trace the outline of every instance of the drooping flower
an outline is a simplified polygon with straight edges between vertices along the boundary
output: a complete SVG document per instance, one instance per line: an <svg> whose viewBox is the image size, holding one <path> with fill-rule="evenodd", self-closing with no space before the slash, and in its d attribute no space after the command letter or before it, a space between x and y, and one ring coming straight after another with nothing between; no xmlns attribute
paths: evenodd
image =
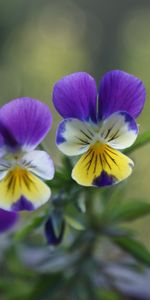
<svg viewBox="0 0 150 300"><path fill-rule="evenodd" d="M144 86L141 80L123 71L115 70L105 74L100 83L97 97L97 92L95 80L88 74L84 72L79 72L66 76L55 84L53 92L53 101L56 109L64 119L59 125L56 136L56 142L59 149L65 154L70 156L77 155L82 155L72 171L72 178L78 183L85 186L105 186L114 184L123 180L131 174L133 167L133 161L119 151L129 147L133 144L138 134L138 128L135 119L141 112L143 108L146 94Z"/></svg>
<svg viewBox="0 0 150 300"><path fill-rule="evenodd" d="M35 149L47 134L52 124L52 117L48 106L35 99L27 98L20 98L11 101L0 109L0 208L7 211L34 210L49 200L51 192L50 189L43 181L52 179L54 175L54 168L52 160L45 151L35 150ZM8 220L9 214L8 213L4 219L4 223L7 218ZM14 213L11 217L17 218Z"/></svg>
<svg viewBox="0 0 150 300"><path fill-rule="evenodd" d="M46 220L45 229L45 234L47 241L48 244L51 245L56 246L60 244L63 238L65 227L65 221L63 220L62 219L60 231L58 235L56 234L52 220L51 216L50 215L47 221Z"/></svg>
<svg viewBox="0 0 150 300"><path fill-rule="evenodd" d="M0 209L0 234L7 231L15 225L19 218L19 214L15 212L11 212L3 210L4 209Z"/></svg>

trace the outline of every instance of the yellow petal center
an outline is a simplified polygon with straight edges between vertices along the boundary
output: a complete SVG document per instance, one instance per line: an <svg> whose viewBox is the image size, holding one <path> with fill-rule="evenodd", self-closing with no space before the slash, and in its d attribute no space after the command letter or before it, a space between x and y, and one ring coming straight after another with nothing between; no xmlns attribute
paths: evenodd
<svg viewBox="0 0 150 300"><path fill-rule="evenodd" d="M106 144L102 144L101 142L97 142L92 145L89 149L80 159L75 166L73 170L72 175L73 179L77 181L79 184L87 186L98 185L100 186L113 184L120 181L124 179L130 175L132 171L133 163L129 158L120 152L112 148Z"/></svg>
<svg viewBox="0 0 150 300"><path fill-rule="evenodd" d="M4 179L4 183L6 184L7 188L7 192L13 194L17 188L18 192L21 189L22 185L25 185L28 190L30 190L30 185L34 183L33 182L30 177L30 173L25 169L21 168L18 166L9 171L9 172Z"/></svg>
<svg viewBox="0 0 150 300"><path fill-rule="evenodd" d="M27 170L27 169L16 166L8 172L8 173L4 178L4 179L0 181L0 207L4 209L10 209L12 205L13 204L17 202L20 198L22 196L24 196L27 200L31 202L35 208L37 208L48 200L50 196L50 190L48 186L36 176Z"/></svg>

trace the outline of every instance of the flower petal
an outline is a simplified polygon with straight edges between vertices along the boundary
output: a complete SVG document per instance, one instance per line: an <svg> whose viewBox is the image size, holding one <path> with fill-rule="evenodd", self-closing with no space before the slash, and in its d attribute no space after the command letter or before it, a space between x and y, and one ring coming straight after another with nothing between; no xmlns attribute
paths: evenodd
<svg viewBox="0 0 150 300"><path fill-rule="evenodd" d="M6 154L5 141L2 135L0 133L0 158L4 156Z"/></svg>
<svg viewBox="0 0 150 300"><path fill-rule="evenodd" d="M25 97L26 98L20 98L13 100L7 104L4 105L0 110L0 132L3 136L5 145L12 149L24 148L22 150L27 150L34 149L43 139L48 132L51 126L52 121L52 117L48 106L37 100Z"/></svg>
<svg viewBox="0 0 150 300"><path fill-rule="evenodd" d="M19 218L19 215L17 213L13 212L6 211L2 209L0 209L0 233L4 232L8 230L15 225Z"/></svg>
<svg viewBox="0 0 150 300"><path fill-rule="evenodd" d="M35 150L25 154L20 161L22 165L26 167L28 170L29 171L42 178L43 179L47 180L51 180L54 176L54 165L52 160L48 154L45 151Z"/></svg>
<svg viewBox="0 0 150 300"><path fill-rule="evenodd" d="M111 116L104 120L104 122L103 122L100 130L100 134L107 144L116 149L124 149L130 147L135 141L137 137L138 133L138 128L135 121L128 113L124 112L119 112L111 115Z"/></svg>
<svg viewBox="0 0 150 300"><path fill-rule="evenodd" d="M99 94L99 108L98 115L99 119L103 119L107 117L113 113L119 111L126 111L134 118L138 117L142 110L145 102L146 94L145 88L141 80L125 72L117 70L108 72L104 75L100 83Z"/></svg>
<svg viewBox="0 0 150 300"><path fill-rule="evenodd" d="M76 118L82 120L86 120L91 119L92 121L96 121L96 108L97 90L95 80L88 74L84 72L78 72L73 74L66 76L55 84L53 92L53 101L56 109L62 117L67 118Z"/></svg>
<svg viewBox="0 0 150 300"><path fill-rule="evenodd" d="M6 160L2 158L0 158L0 180L2 180L7 174L12 165L11 162L11 161Z"/></svg>
<svg viewBox="0 0 150 300"><path fill-rule="evenodd" d="M62 240L65 228L65 222L63 219L59 235L57 236L54 229L53 223L51 217L49 217L45 225L45 233L47 241L49 245L52 245L56 246L60 244Z"/></svg>
<svg viewBox="0 0 150 300"><path fill-rule="evenodd" d="M70 119L66 119L59 124L56 135L56 142L59 149L65 154L70 156L82 154L88 150L93 139L95 134L94 129L94 124L86 122L83 122L77 119L69 118Z"/></svg>
<svg viewBox="0 0 150 300"><path fill-rule="evenodd" d="M72 172L72 178L79 184L85 186L99 186L97 187L111 185L119 182L127 178L132 172L133 164L132 160L123 154L116 150L115 150L108 146L98 143L90 147L87 153L82 156L75 166Z"/></svg>
<svg viewBox="0 0 150 300"><path fill-rule="evenodd" d="M14 169L9 171L9 172L6 176L0 183L0 189L1 193L0 202L0 208L8 210L16 211L23 210L31 210L35 209L39 207L46 202L47 202L50 197L51 192L50 191L49 187L37 177L31 173L24 169L22 169L18 167Z"/></svg>

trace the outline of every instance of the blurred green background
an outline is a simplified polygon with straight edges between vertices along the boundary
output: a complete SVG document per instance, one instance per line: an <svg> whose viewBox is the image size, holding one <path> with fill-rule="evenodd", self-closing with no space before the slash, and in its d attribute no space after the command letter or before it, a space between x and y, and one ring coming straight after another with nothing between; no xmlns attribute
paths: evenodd
<svg viewBox="0 0 150 300"><path fill-rule="evenodd" d="M0 101L1 105L9 100L23 96L28 96L39 99L49 104L53 114L53 126L51 132L45 142L45 146L51 154L56 164L59 164L60 154L55 145L55 132L59 118L53 107L51 96L53 85L57 80L67 74L78 71L84 71L88 72L94 76L98 82L103 74L107 71L113 69L121 69L133 74L143 80L147 89L147 101L144 111L139 119L140 131L143 132L150 128L149 122L150 108L149 100L150 96L150 37L149 33L150 23L150 0L65 0L61 1L43 0L0 0ZM124 199L142 199L150 202L150 145L138 150L133 156L135 166L133 174L127 182L126 194L123 195ZM138 228L140 239L150 248L150 237L149 233L150 221L150 216L134 223L132 226Z"/></svg>
<svg viewBox="0 0 150 300"><path fill-rule="evenodd" d="M141 133L150 129L150 99L150 36L149 32L150 26L150 0L37 0L0 0L0 104L2 105L12 99L20 97L27 96L38 99L48 104L53 114L53 125L50 133L44 142L44 146L51 155L57 167L61 162L61 154L55 146L55 130L60 119L52 104L52 91L54 83L62 77L73 72L82 71L88 72L95 78L98 84L102 75L108 70L120 69L130 73L142 79L147 89L147 101L144 109L138 121ZM55 299L51 294L60 289L65 292L68 291L68 284L66 291L64 281L70 283L73 270L71 264L72 246L68 248L69 240L73 241L72 236L78 236L75 231L66 234L65 241L60 247L52 249L47 245L42 229L30 233L26 240L16 242L11 233L0 235L0 300L18 300ZM135 163L134 171L131 177L122 184L126 187L120 195L124 203L138 200L150 203L150 144L136 151L131 155ZM97 234L98 243L96 244L93 257L104 260L110 264L115 258L116 253L109 241L102 236L99 244L99 235ZM131 229L135 229L138 239L143 242L150 249L150 215L129 224ZM44 208L33 213L22 213L21 221L16 227L18 231L32 220L42 212ZM72 300L76 299L87 300L87 295L83 296L73 281L72 298L67 298L65 293L60 300L67 299ZM141 282L146 282L145 278L139 278L136 286L137 294L139 293L137 287L143 292L147 290ZM85 238L77 248L85 246L88 242L88 233L85 232ZM98 299L107 300L129 299L116 297L108 298L100 295ZM94 273L90 264L85 265L85 273ZM38 259L42 261L41 265L31 268ZM84 289L88 294L91 287L87 282ZM79 285L84 282L81 272L79 279ZM122 256L122 263L128 262L126 256ZM96 204L91 204L102 206L99 198ZM98 276L95 276L97 284L99 286ZM90 299L94 300L93 296L88 295ZM145 283L148 290L150 285ZM34 293L29 296L33 288ZM130 280L129 274L127 273L128 280ZM87 263L88 259L89 253L87 253ZM81 263L85 262L83 257ZM99 270L101 275L101 265ZM59 272L59 268L64 270ZM79 293L80 297L75 297ZM125 223L124 227L128 227ZM150 277L150 272L147 283Z"/></svg>

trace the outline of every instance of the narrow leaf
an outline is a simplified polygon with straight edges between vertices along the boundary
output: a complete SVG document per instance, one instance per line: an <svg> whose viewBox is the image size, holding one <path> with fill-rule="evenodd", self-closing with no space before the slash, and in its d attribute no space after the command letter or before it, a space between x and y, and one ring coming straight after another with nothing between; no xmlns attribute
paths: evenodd
<svg viewBox="0 0 150 300"><path fill-rule="evenodd" d="M82 193L81 193L78 198L77 201L77 207L81 213L85 213L86 211L86 202L85 195Z"/></svg>
<svg viewBox="0 0 150 300"><path fill-rule="evenodd" d="M145 202L132 200L133 201L131 201L127 203L122 203L115 207L114 207L111 209L106 210L104 214L106 214L109 219L110 216L110 219L114 222L120 222L133 221L139 218L147 215L150 214L150 204Z"/></svg>
<svg viewBox="0 0 150 300"><path fill-rule="evenodd" d="M26 226L22 229L15 233L14 238L14 240L21 240L25 238L31 231L37 228L42 225L42 224L45 220L45 216L41 216L37 217L33 220Z"/></svg>
<svg viewBox="0 0 150 300"><path fill-rule="evenodd" d="M146 249L144 245L143 245L138 241L134 239L127 237L116 237L112 239L114 243L129 254L140 262L148 266L150 266L150 252Z"/></svg>
<svg viewBox="0 0 150 300"><path fill-rule="evenodd" d="M84 230L85 228L83 224L79 221L75 219L68 215L65 215L65 217L66 223L67 223L72 227L75 229L81 231L79 230Z"/></svg>

